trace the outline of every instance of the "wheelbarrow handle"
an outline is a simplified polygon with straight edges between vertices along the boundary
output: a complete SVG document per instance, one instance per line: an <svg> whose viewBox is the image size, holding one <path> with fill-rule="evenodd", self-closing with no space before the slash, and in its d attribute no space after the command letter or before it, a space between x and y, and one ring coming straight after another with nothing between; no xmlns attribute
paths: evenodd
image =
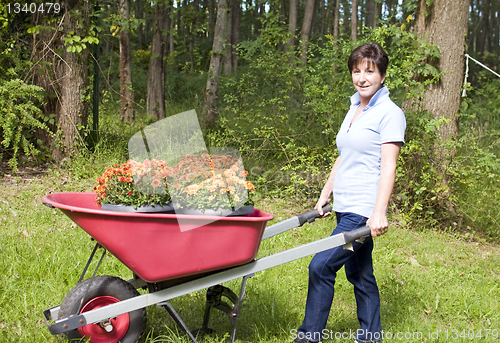
<svg viewBox="0 0 500 343"><path fill-rule="evenodd" d="M307 222L310 223L314 222L316 218L320 218L321 217L319 214L318 210L315 209L302 214L301 214L297 216L299 220L300 226ZM331 212L332 210L331 206L328 204L321 209L323 209L323 213Z"/></svg>
<svg viewBox="0 0 500 343"><path fill-rule="evenodd" d="M369 226L367 226L348 232L343 232L345 242L347 243L352 242L363 237L366 237L371 236L371 230Z"/></svg>

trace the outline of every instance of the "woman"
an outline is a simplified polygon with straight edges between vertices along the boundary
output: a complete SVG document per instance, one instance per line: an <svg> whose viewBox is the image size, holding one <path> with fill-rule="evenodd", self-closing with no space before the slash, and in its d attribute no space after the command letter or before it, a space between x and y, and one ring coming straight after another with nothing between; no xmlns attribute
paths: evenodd
<svg viewBox="0 0 500 343"><path fill-rule="evenodd" d="M337 135L338 156L315 207L324 217L331 213L322 213L322 207L327 204L333 194L333 206L337 219L337 226L331 235L353 230L368 225L371 230L371 236L362 242L353 242L354 252L338 247L316 254L309 265L309 285L304 320L297 333L294 343L317 342L329 337L325 328L334 295L334 285L337 271L344 265L347 279L353 284L357 307L357 314L361 329L356 331L355 342L376 342L382 339L380 316L380 301L378 287L373 273L372 258L373 242L372 238L384 234L388 229L387 208L394 182L397 158L404 139L406 123L403 111L390 100L389 92L383 84L388 64L388 56L379 44L367 43L356 48L349 57L348 66L357 93L351 97L351 107L344 120Z"/></svg>

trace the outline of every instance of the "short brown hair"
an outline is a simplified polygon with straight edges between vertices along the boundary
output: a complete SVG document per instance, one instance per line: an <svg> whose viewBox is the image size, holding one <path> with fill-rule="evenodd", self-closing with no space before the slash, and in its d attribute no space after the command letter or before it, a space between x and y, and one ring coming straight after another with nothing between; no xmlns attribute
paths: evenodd
<svg viewBox="0 0 500 343"><path fill-rule="evenodd" d="M351 74L352 74L352 71L361 61L366 60L376 65L381 75L384 76L386 73L389 61L388 56L384 50L379 44L373 42L369 42L357 47L351 54L348 60L348 67Z"/></svg>

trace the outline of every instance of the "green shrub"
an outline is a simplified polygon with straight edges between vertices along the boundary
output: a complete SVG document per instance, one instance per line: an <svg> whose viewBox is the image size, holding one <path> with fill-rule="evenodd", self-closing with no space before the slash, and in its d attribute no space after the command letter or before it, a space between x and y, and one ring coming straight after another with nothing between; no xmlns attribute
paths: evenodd
<svg viewBox="0 0 500 343"><path fill-rule="evenodd" d="M238 77L223 79L222 85L223 103L220 121L221 130L211 137L211 144L236 146L244 155L247 169L258 190L268 195L315 201L325 182L337 153L335 149L335 136L349 108L349 100L354 91L352 80L347 67L347 60L354 47L368 41L376 41L386 48L391 60L386 82L394 101L400 105L408 98L419 99L426 85L437 80L439 72L427 63L429 57L436 57L440 55L436 47L418 39L415 34L393 26L379 27L360 41L335 40L328 36L323 40L310 43L308 65L303 65L293 52L285 52L282 48L290 36L286 30L272 13L267 17L260 35L256 40L243 42L239 46L239 57L249 65ZM419 138L417 131L414 136L408 134L408 141ZM409 199L413 203L418 199Z"/></svg>
<svg viewBox="0 0 500 343"><path fill-rule="evenodd" d="M388 53L390 61L385 84L390 90L392 99L400 106L404 105L407 121L406 143L403 147L399 159L396 184L390 207L397 212L403 225L422 228L456 228L468 226L486 233L491 237L498 237L495 227L500 220L498 212L500 194L498 190L499 161L494 152L499 152L498 135L500 127L498 84L483 76L485 88L469 90L476 97L465 102L460 116L461 130L458 140L442 143L437 131L445 119L432 119L431 114L423 110L422 97L427 86L438 81L442 73L428 62L441 57L438 48L419 38L413 33L394 25L378 27L357 42L342 39L335 41L330 37L310 43L307 66L300 63L294 52L285 52L282 48L290 35L271 12L267 17L260 35L255 40L242 42L239 46L239 57L247 63L238 76L223 78L221 83L220 130L209 135L210 145L237 147L242 152L249 175L262 195L296 199L311 203L315 201L329 173L331 165L336 156L335 137L349 106L349 98L354 92L346 60L355 47L370 40L380 43ZM444 162L444 171L435 169L438 152L449 151L450 160Z"/></svg>
<svg viewBox="0 0 500 343"><path fill-rule="evenodd" d="M0 82L0 133L2 150L10 153L8 164L14 171L17 170L19 154L21 149L25 155L36 157L40 152L40 147L43 146L42 142L36 139L36 129L50 131L45 122L53 122L54 118L49 116L43 116L41 109L34 104L41 102L43 98L41 94L42 88L33 85L29 85L18 79Z"/></svg>
<svg viewBox="0 0 500 343"><path fill-rule="evenodd" d="M458 210L463 218L463 224L490 237L498 240L500 236L498 228L500 223L500 172L500 92L500 79L488 71L482 71L477 74L476 86L467 88L466 97L462 98L461 113L459 124L459 139L457 143L457 155L454 161L454 185Z"/></svg>

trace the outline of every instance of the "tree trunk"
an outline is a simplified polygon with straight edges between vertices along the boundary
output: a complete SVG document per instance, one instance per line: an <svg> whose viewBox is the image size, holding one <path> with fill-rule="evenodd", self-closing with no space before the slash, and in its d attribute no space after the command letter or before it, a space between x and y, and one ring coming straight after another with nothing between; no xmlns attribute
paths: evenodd
<svg viewBox="0 0 500 343"><path fill-rule="evenodd" d="M227 13L227 35L226 42L224 46L223 63L223 69L224 75L229 76L232 71L232 56L233 48L232 50L233 27L233 16L234 12L233 9L234 5L233 4L235 0L226 0L228 8Z"/></svg>
<svg viewBox="0 0 500 343"><path fill-rule="evenodd" d="M214 22L215 14L215 0L208 0L209 2L208 10L209 14L208 21L208 39L209 41L213 41L214 32L215 20Z"/></svg>
<svg viewBox="0 0 500 343"><path fill-rule="evenodd" d="M153 34L148 72L147 98L146 105L148 114L153 116L158 120L165 118L165 73L163 60L165 51L164 47L163 32L163 26L166 21L167 12L165 3L161 5L157 3L155 6L155 14L153 28Z"/></svg>
<svg viewBox="0 0 500 343"><path fill-rule="evenodd" d="M327 19L327 8L326 10L327 5L325 2L325 0L320 0L320 12L321 22L320 26L319 31L320 36L324 36L326 31Z"/></svg>
<svg viewBox="0 0 500 343"><path fill-rule="evenodd" d="M193 72L194 70L194 50L196 31L198 27L199 4L199 0L194 0L193 2L194 14L194 18L190 24L189 27L189 51L190 67L190 71Z"/></svg>
<svg viewBox="0 0 500 343"><path fill-rule="evenodd" d="M121 105L120 114L122 121L128 121L130 122L134 120L134 96L132 88L132 80L131 73L132 75L131 61L129 23L128 25L130 14L128 0L120 0L119 7L122 24L120 31L120 38L119 42L120 48L120 60L119 64L120 70L120 93Z"/></svg>
<svg viewBox="0 0 500 343"><path fill-rule="evenodd" d="M480 22L482 21L482 15L479 15L480 10L478 9L478 5L475 0L471 1L470 17L471 25L472 23L471 31L469 34L469 38L468 45L472 50L474 54L477 50L477 34Z"/></svg>
<svg viewBox="0 0 500 343"><path fill-rule="evenodd" d="M498 57L500 57L500 12L496 12L495 17L495 41L494 39L495 44L494 49L495 47L495 51Z"/></svg>
<svg viewBox="0 0 500 343"><path fill-rule="evenodd" d="M431 113L433 118L444 118L449 119L449 123L443 124L440 130L440 135L443 142L457 137L457 114L459 110L461 89L463 81L465 48L465 38L468 28L468 0L434 0L432 7L427 7L426 0L420 0L416 11L415 30L421 38L428 36L431 44L436 44L440 50L441 56L436 66L445 73L438 84L433 84L425 93L423 102L425 109ZM425 10L429 11L428 15L424 16Z"/></svg>
<svg viewBox="0 0 500 343"><path fill-rule="evenodd" d="M358 4L357 0L352 0L351 22L351 40L353 41L357 40L357 20Z"/></svg>
<svg viewBox="0 0 500 343"><path fill-rule="evenodd" d="M337 41L339 36L339 26L340 6L340 0L334 0L335 2L335 6L333 20L333 37L334 41Z"/></svg>
<svg viewBox="0 0 500 343"><path fill-rule="evenodd" d="M182 39L183 35L183 22L182 13L183 12L182 2L181 0L177 0L176 17L176 26L177 30L176 35L178 37L179 41Z"/></svg>
<svg viewBox="0 0 500 343"><path fill-rule="evenodd" d="M172 10L172 1L169 0L164 4L165 8L165 18L162 22L162 34L161 39L162 43L163 63L163 68L165 74L166 72L168 60L168 56L174 51L169 49L172 47L170 46L172 33L170 31L172 19L170 18Z"/></svg>
<svg viewBox="0 0 500 343"><path fill-rule="evenodd" d="M61 71L60 88L60 112L58 115L58 122L63 135L63 147L57 146L53 152L53 156L56 160L60 160L69 154L73 153L77 141L84 143L80 133L80 127L85 127L87 123L88 113L88 107L85 98L85 94L88 83L88 70L87 66L89 58L89 49L88 47L80 52L68 52L67 49L63 49L62 56L64 62L60 64ZM89 11L89 3L85 1L72 2L71 9L80 11L74 14L69 11L66 12L63 27L63 32L66 36L71 32L75 32L75 35L84 36L87 34Z"/></svg>
<svg viewBox="0 0 500 343"><path fill-rule="evenodd" d="M205 95L205 100L201 120L203 127L206 129L214 128L216 126L217 116L217 94L222 65L222 55L224 48L224 44L227 38L227 28L228 24L227 7L227 0L218 0L217 17L215 27L214 38L209 70L207 78L207 83Z"/></svg>
<svg viewBox="0 0 500 343"><path fill-rule="evenodd" d="M350 32L351 28L350 21L351 23L351 8L349 8L353 6L349 6L349 1L345 0L342 0L343 13L343 21L342 19L343 25L343 33L347 34Z"/></svg>
<svg viewBox="0 0 500 343"><path fill-rule="evenodd" d="M233 48L232 59L233 73L236 73L238 68L238 55L235 49L240 42L240 34L241 12L241 5L240 0L233 0L233 23L232 27L233 29L232 40Z"/></svg>
<svg viewBox="0 0 500 343"><path fill-rule="evenodd" d="M325 2L326 10L325 8L324 27L324 33L328 35L328 34L331 35L332 33L332 23L331 16L333 11L332 9L332 5L334 5L334 0L326 0Z"/></svg>
<svg viewBox="0 0 500 343"><path fill-rule="evenodd" d="M54 51L63 50L62 31L63 23L58 22L54 22L47 24L44 19L47 18L43 14L37 12L32 17L32 21L33 25L43 27L38 34L33 34L32 41L32 49L31 60L34 64L29 78L33 84L42 87L45 91L45 96L42 104L40 104L43 113L47 118L52 114L60 115L61 107L59 85L56 80L60 80L62 74L61 71L61 57ZM50 147L53 152L56 149L52 138L49 133L44 130L37 130L38 138L42 140L44 146ZM52 132L57 132L56 122L53 124L47 123Z"/></svg>
<svg viewBox="0 0 500 343"><path fill-rule="evenodd" d="M44 26L39 35L34 35L33 50L32 54L33 60L37 62L33 68L33 83L44 88L47 93L42 109L46 117L55 114L55 121L58 125L60 130L56 138L45 135L41 137L44 143L52 149L52 156L57 162L75 152L77 141L84 146L85 143L80 133L82 127L87 126L88 108L85 100L89 77L88 76L89 47L77 52L68 52L66 47L62 46L62 37L66 36L72 31L74 36L86 37L89 24L88 20L90 11L89 3L85 1L74 1L70 4L62 2L60 7L65 8L64 19L57 28L62 30L49 29L49 25L43 23L44 18L35 14L34 23ZM61 54L54 53L57 48L61 48ZM56 127L52 126L55 132Z"/></svg>
<svg viewBox="0 0 500 343"><path fill-rule="evenodd" d="M315 0L307 0L306 2L304 15L300 38L301 42L300 41L301 49L301 60L305 65L307 62L307 58L308 42L311 30L313 17L314 16Z"/></svg>
<svg viewBox="0 0 500 343"><path fill-rule="evenodd" d="M482 24L483 24L480 47L481 45L481 50L483 54L490 51L489 47L490 35L490 1L488 0L483 0L482 5L482 9L483 19Z"/></svg>
<svg viewBox="0 0 500 343"><path fill-rule="evenodd" d="M280 0L279 3L280 6L279 11L279 15L281 23L286 21L286 1L284 0Z"/></svg>
<svg viewBox="0 0 500 343"><path fill-rule="evenodd" d="M366 3L366 26L368 27L375 28L376 26L376 5L375 0L367 0Z"/></svg>
<svg viewBox="0 0 500 343"><path fill-rule="evenodd" d="M381 19L382 17L382 11L383 3L380 3L376 2L375 4L376 12L375 22L377 25L377 21Z"/></svg>
<svg viewBox="0 0 500 343"><path fill-rule="evenodd" d="M173 0L170 4L170 12L169 16L172 15L172 16L170 19L169 36L168 34L169 40L169 52L170 56L174 56L175 46L174 34L175 30L175 21L173 17L172 12L174 11L173 6Z"/></svg>
<svg viewBox="0 0 500 343"><path fill-rule="evenodd" d="M426 0L418 0L414 28L420 38L426 37L431 44L436 44L440 51L440 59L427 61L444 73L439 82L430 85L425 91L420 103L424 110L428 111L433 119L446 118L448 122L442 124L438 130L439 139L430 147L433 153L428 160L430 164L442 178L439 182L443 187L448 185L447 167L457 151L453 147L447 148L444 143L456 139L458 130L457 114L459 110L461 98L461 89L463 81L465 48L465 38L468 28L469 0L434 0L431 6L427 6ZM438 206L449 212L452 219L460 221L454 204L448 196ZM413 107L409 98L402 107L406 109ZM444 226L449 224L444 222Z"/></svg>
<svg viewBox="0 0 500 343"><path fill-rule="evenodd" d="M144 19L144 2L141 0L136 0L135 2L136 6L135 15L136 19L140 20ZM144 24L140 23L137 29L138 48L143 50L144 40L143 34L144 30Z"/></svg>
<svg viewBox="0 0 500 343"><path fill-rule="evenodd" d="M468 8L469 2L465 0L434 0L433 6L428 7L425 0L419 0L416 11L415 30L421 38L428 37L430 43L437 45L440 51L440 58L435 62L435 66L444 73L438 84L432 84L425 92L421 102L423 109L428 111L433 119L444 118L449 121L442 124L438 130L439 140L431 147L434 156L429 159L430 163L442 177L441 183L446 186L448 181L447 167L457 151L452 147L447 149L443 143L456 139L458 131L457 113L459 111L464 70L465 36L468 30ZM445 199L443 206L454 218L458 215L453 202Z"/></svg>
<svg viewBox="0 0 500 343"><path fill-rule="evenodd" d="M287 43L285 44L284 49L285 52L289 51L290 49L294 49L295 43L295 38L297 27L297 12L298 0L290 0L289 18L289 22L288 29L290 33L290 37Z"/></svg>
<svg viewBox="0 0 500 343"><path fill-rule="evenodd" d="M315 0L314 2L313 15L310 32L309 34L309 38L312 37L315 32L316 32L318 24L319 21L317 20L318 12L318 7L316 7L316 6L320 0Z"/></svg>

